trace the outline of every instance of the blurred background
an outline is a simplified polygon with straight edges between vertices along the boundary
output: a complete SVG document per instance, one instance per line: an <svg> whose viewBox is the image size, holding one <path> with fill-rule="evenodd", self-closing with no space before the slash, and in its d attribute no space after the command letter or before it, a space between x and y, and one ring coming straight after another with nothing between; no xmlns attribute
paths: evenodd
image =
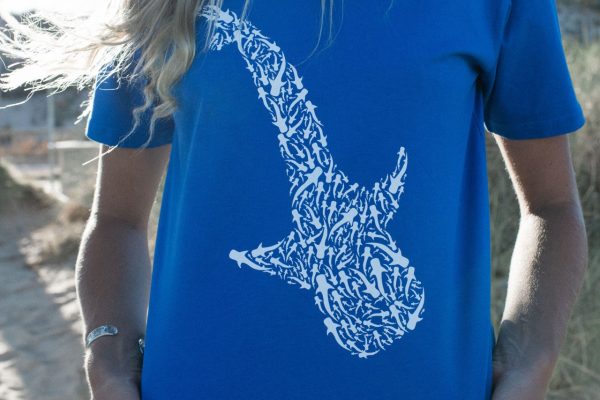
<svg viewBox="0 0 600 400"><path fill-rule="evenodd" d="M26 100L26 92L0 93L0 396L0 400L34 399L47 400L88 399L83 370L82 330L74 285L74 262L93 194L96 163L80 165L98 154L98 145L84 138L85 121L73 124L88 94L70 90L56 96L36 95L21 105L5 109L1 107ZM584 286L569 326L568 335L552 381L548 399L600 399L600 153L600 0L559 0L558 5L564 45L577 93L587 118L586 126L570 138L580 194L583 203L590 244L590 264ZM492 313L497 330L505 297L509 263L518 225L518 206L500 155L491 135L487 135L488 169L491 202L493 267ZM0 0L0 6L18 14L34 8L49 8L65 12L86 9L92 0ZM149 244L152 252L161 196L159 193L153 212ZM0 74L6 68L0 62Z"/></svg>

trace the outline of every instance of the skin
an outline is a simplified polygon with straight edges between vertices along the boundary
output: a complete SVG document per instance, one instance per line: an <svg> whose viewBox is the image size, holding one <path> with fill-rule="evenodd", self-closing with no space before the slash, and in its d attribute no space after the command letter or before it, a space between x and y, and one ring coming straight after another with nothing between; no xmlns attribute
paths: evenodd
<svg viewBox="0 0 600 400"><path fill-rule="evenodd" d="M506 302L493 359L494 376L492 400L543 400L563 341L568 319L581 286L587 263L587 239L566 135L543 139L513 140L494 135L513 183L520 207L520 224L511 264ZM147 228L150 209L170 154L170 144L156 148L140 150L116 149L99 162L97 186L90 219L84 233L77 264L77 289L85 328L84 335L100 324L113 323L120 327L122 334L96 340L86 352L85 367L93 400L139 400L140 367L136 340L145 330L151 271L147 243Z"/></svg>
<svg viewBox="0 0 600 400"><path fill-rule="evenodd" d="M526 400L544 399L565 335L568 320L580 289L588 263L587 237L571 159L568 137L564 135L549 138L514 141L494 135L503 157L519 202L520 212L520 223L511 261L506 301L493 359L494 373L494 383L493 400L521 399Z"/></svg>
<svg viewBox="0 0 600 400"><path fill-rule="evenodd" d="M90 217L83 235L76 265L76 285L81 313L83 318L85 337L90 330L101 324L112 323L120 328L119 335L96 339L85 353L85 369L93 400L126 400L139 399L139 388L140 370L137 340L145 331L151 272L151 266L148 248L147 229L151 208L170 153L170 144L156 148L139 151L128 149L118 149L101 158L99 163L96 188Z"/></svg>

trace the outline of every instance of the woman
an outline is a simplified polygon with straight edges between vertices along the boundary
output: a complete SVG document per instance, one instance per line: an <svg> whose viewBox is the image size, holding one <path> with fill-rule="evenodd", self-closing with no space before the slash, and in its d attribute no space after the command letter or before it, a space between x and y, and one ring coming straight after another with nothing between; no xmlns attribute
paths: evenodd
<svg viewBox="0 0 600 400"><path fill-rule="evenodd" d="M85 365L93 399L119 399L543 399L585 266L585 235L566 136L586 122L572 87L561 43L554 3L550 0L383 1L289 1L125 0L114 2L108 25L74 42L76 28L61 30L55 51L41 50L31 32L4 43L4 51L24 55L29 63L5 77L5 87L28 83L36 89L97 80L86 135L102 144L95 198L77 263L77 286L87 341ZM490 248L484 124L494 135L506 161L521 207L521 223L513 258L506 307L497 343L490 319ZM167 173L152 271L147 246L147 219L164 169ZM143 365L137 343L145 338Z"/></svg>

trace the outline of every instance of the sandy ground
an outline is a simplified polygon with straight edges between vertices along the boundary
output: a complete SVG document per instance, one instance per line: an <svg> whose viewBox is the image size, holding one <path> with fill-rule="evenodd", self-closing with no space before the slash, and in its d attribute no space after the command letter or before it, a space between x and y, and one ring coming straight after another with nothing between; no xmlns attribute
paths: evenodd
<svg viewBox="0 0 600 400"><path fill-rule="evenodd" d="M18 210L0 215L0 400L15 400L28 399L53 400L88 399L83 370L83 348L81 342L81 328L74 284L73 259L36 265L37 252L36 243L42 239L51 232L42 228L53 218L51 210Z"/></svg>

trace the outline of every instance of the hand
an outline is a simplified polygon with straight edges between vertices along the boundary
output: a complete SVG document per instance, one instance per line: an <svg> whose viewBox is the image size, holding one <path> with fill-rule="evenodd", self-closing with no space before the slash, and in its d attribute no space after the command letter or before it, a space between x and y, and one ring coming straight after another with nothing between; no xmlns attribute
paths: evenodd
<svg viewBox="0 0 600 400"><path fill-rule="evenodd" d="M536 381L536 379L523 371L513 370L515 371L506 372L494 380L492 400L544 400L546 395L546 385Z"/></svg>
<svg viewBox="0 0 600 400"><path fill-rule="evenodd" d="M493 387L492 400L544 400L546 396L547 388L550 378L552 369L542 366L538 366L534 363L529 364L523 360L526 357L521 358L522 365L516 362L517 358L514 354L507 350L501 345L497 345L494 350L493 359Z"/></svg>
<svg viewBox="0 0 600 400"><path fill-rule="evenodd" d="M91 400L140 400L141 365L141 355L136 345L132 345L133 340L117 340L117 338L109 338L114 340L96 340L85 352L85 371L92 396Z"/></svg>
<svg viewBox="0 0 600 400"><path fill-rule="evenodd" d="M93 386L91 391L92 393L91 400L140 400L140 392L138 383L122 377L113 377L104 379L101 384L97 384Z"/></svg>

